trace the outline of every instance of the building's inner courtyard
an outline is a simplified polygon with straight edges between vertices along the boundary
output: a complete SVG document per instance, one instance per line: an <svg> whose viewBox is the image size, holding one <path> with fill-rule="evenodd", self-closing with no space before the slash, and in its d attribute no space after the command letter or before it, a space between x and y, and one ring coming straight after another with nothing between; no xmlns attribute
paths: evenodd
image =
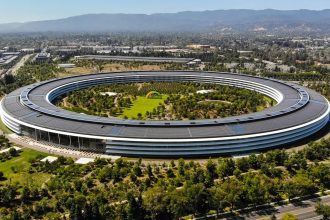
<svg viewBox="0 0 330 220"><path fill-rule="evenodd" d="M275 105L276 101L269 97L255 91L230 86L213 84L182 82L152 82L148 83L113 84L109 85L96 86L85 89L73 91L59 97L55 101L56 105L65 109L83 114L94 115L104 117L119 117L124 119L153 120L188 120L211 119L216 119L262 111L267 108Z"/></svg>

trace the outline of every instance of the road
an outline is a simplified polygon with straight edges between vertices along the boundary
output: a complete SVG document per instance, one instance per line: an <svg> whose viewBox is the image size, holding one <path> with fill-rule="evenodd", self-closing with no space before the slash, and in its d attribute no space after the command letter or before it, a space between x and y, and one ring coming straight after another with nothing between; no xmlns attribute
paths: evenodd
<svg viewBox="0 0 330 220"><path fill-rule="evenodd" d="M317 201L321 200L321 202L330 205L330 195L328 196L321 197L319 198L311 199L301 202L297 204L291 204L273 208L273 209L264 210L250 213L241 215L230 219L244 219L248 220L267 219L271 217L273 213L274 213L277 219L281 219L284 214L286 213L290 213L295 215L299 220L303 220L307 219L312 220L317 220L322 219L322 216L317 215L315 212L315 206L317 202Z"/></svg>
<svg viewBox="0 0 330 220"><path fill-rule="evenodd" d="M216 218L216 214L211 214L206 216L194 218L194 220L218 219L237 220L270 220L273 215L275 215L276 219L282 219L283 215L287 213L290 213L296 216L300 220L320 220L324 217L319 215L315 212L315 207L317 202L321 202L325 204L330 205L330 195L326 195L328 196L317 197L306 199L303 201L286 205L278 206L274 207L269 205L262 208L264 206L259 206L257 211L249 211L248 209L242 210L237 210L235 211L242 214L233 216L230 212L223 213ZM326 191L327 193L330 191Z"/></svg>
<svg viewBox="0 0 330 220"><path fill-rule="evenodd" d="M9 74L16 75L18 69L22 67L25 63L25 62L29 60L29 58L34 54L30 54L23 56L20 61L16 63L13 67L7 70L8 71L4 73L6 74Z"/></svg>

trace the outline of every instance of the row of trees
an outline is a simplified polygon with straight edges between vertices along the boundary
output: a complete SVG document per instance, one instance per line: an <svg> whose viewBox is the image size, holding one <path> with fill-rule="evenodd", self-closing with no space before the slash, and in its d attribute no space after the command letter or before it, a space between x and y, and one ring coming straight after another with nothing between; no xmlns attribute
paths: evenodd
<svg viewBox="0 0 330 220"><path fill-rule="evenodd" d="M314 194L315 192L330 189L330 164L321 162L330 158L330 139L311 144L305 149L297 152L289 153L284 150L275 150L260 154L236 159L230 158L209 159L204 163L188 161L182 159L168 163L154 163L121 159L114 161L103 159L97 159L94 163L86 165L75 165L72 159L61 157L54 163L43 163L36 159L30 161L31 166L30 173L49 173L52 177L41 187L36 187L32 180L28 185L22 185L11 183L0 186L0 219L34 219L39 218L62 219L66 218L75 219L176 219L189 215L204 215L208 213L220 213L226 211L232 211L239 208L253 207L257 205ZM327 208L323 206L319 208L323 212Z"/></svg>

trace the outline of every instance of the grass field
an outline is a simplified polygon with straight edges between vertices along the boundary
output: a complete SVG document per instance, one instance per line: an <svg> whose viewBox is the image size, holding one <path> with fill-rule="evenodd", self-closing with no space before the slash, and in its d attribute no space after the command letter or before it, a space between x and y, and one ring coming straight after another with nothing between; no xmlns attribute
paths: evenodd
<svg viewBox="0 0 330 220"><path fill-rule="evenodd" d="M1 185L6 184L6 182L18 182L21 184L30 184L38 186L41 186L47 180L50 178L50 174L40 173L34 173L30 174L29 171L30 165L29 160L35 158L40 155L40 156L44 157L48 156L48 154L39 152L29 149L23 149L19 156L13 158L9 160L4 162L0 162L0 171L2 171L6 180L0 182Z"/></svg>
<svg viewBox="0 0 330 220"><path fill-rule="evenodd" d="M165 69L166 65L162 64L144 65L143 64L134 66L130 64L131 65L126 65L117 63L114 63L110 64L105 64L101 72L111 72L132 71L156 71ZM66 72L59 73L59 77L65 77L70 76L87 74L100 72L96 66L92 67L78 67L70 68L66 69Z"/></svg>
<svg viewBox="0 0 330 220"><path fill-rule="evenodd" d="M14 133L9 129L8 129L4 123L3 124L2 120L0 120L0 130L5 134L9 134Z"/></svg>
<svg viewBox="0 0 330 220"><path fill-rule="evenodd" d="M152 112L154 108L155 108L160 105L158 104L164 103L168 96L164 95L163 94L161 99L149 99L145 97L138 97L137 100L134 101L132 106L130 108L126 108L123 113L118 117L124 118L124 116L126 116L130 119L135 118L137 118L138 113L140 113L144 116L147 111Z"/></svg>

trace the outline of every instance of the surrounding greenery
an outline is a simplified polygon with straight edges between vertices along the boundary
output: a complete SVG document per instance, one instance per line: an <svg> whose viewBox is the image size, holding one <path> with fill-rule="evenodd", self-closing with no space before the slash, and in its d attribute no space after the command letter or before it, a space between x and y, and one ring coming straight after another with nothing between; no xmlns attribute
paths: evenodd
<svg viewBox="0 0 330 220"><path fill-rule="evenodd" d="M31 166L30 161L36 158L40 159L48 155L32 150L28 149L24 149L23 151L13 155L12 153L4 154L1 155L0 158L2 158L0 162L0 172L4 175L0 180L0 185L5 185L13 183L18 183L21 185L29 185L35 187L40 187L48 178L49 180L50 175L46 173L35 173L31 172Z"/></svg>
<svg viewBox="0 0 330 220"><path fill-rule="evenodd" d="M316 206L316 213L323 216L323 219L326 220L330 219L330 206L322 203L318 203Z"/></svg>
<svg viewBox="0 0 330 220"><path fill-rule="evenodd" d="M64 70L60 68L58 68L55 64L49 63L40 65L40 64L27 63L27 64L20 68L15 76L11 75L5 75L0 84L0 96L7 94L21 87L41 81L48 80L54 78L56 78L58 73L59 73Z"/></svg>
<svg viewBox="0 0 330 220"><path fill-rule="evenodd" d="M298 220L298 218L294 215L290 213L285 213L282 218L282 220Z"/></svg>
<svg viewBox="0 0 330 220"><path fill-rule="evenodd" d="M103 86L99 86L72 92L67 96L58 100L57 105L70 110L88 114L111 117L116 116L133 119L162 120L175 120L220 118L242 114L260 111L275 104L275 101L265 96L254 91L227 86L210 84L152 82L154 83L116 84ZM151 91L158 91L162 96L155 99L145 97ZM118 95L111 96L107 95L107 92L114 92ZM205 89L206 93L202 94L197 92Z"/></svg>
<svg viewBox="0 0 330 220"><path fill-rule="evenodd" d="M314 194L315 192L330 189L330 164L321 162L330 158L330 139L309 144L306 148L297 152L289 153L284 150L275 150L265 153L236 159L230 158L209 159L204 163L182 160L160 163L138 161L97 159L94 163L83 165L74 164L72 159L61 157L54 163L42 163L35 153L24 150L20 155L10 160L11 164L0 163L0 170L3 174L3 178L8 179L13 171L8 171L8 167L15 165L27 167L30 179L16 183L15 178L11 177L12 181L4 181L0 187L0 219L146 219L176 219L189 215L204 215L208 213L220 213L226 211L233 211L238 208L253 207L257 205ZM320 204L317 213L326 213L328 207Z"/></svg>
<svg viewBox="0 0 330 220"><path fill-rule="evenodd" d="M320 93L325 96L329 101L330 99L330 78L329 80L321 82L314 82L308 83L308 87Z"/></svg>
<svg viewBox="0 0 330 220"><path fill-rule="evenodd" d="M0 135L0 150L6 149L10 147L11 147L11 143L9 141L4 135Z"/></svg>

